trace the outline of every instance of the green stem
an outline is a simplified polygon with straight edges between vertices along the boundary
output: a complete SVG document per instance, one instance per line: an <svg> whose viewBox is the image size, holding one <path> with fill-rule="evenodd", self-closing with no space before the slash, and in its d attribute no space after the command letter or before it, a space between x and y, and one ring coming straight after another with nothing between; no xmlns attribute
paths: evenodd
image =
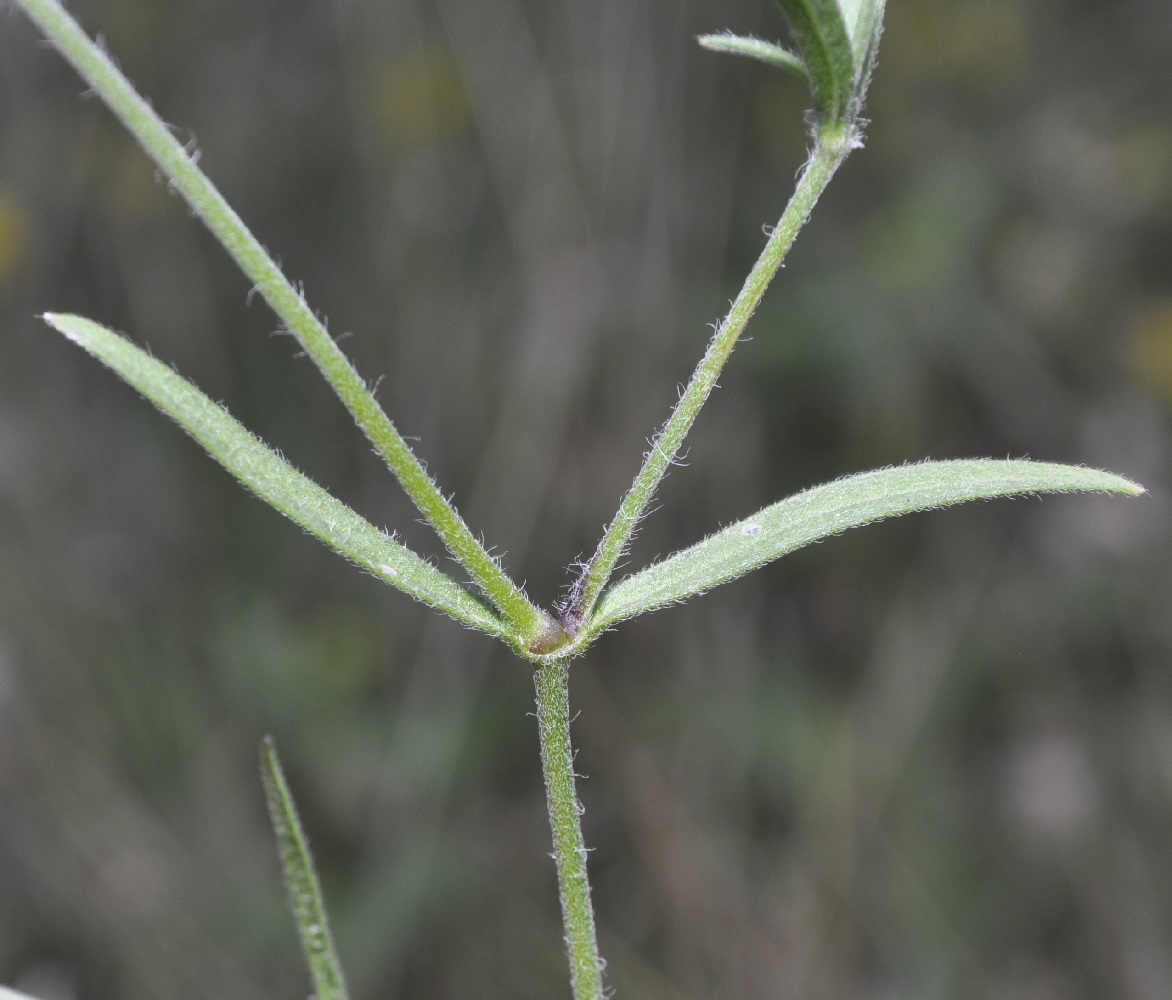
<svg viewBox="0 0 1172 1000"><path fill-rule="evenodd" d="M558 659L538 666L535 673L537 712L543 769L551 827L574 1000L600 1000L604 995L601 976L602 964L597 944L581 824L581 808L576 795L571 742L568 694L568 659Z"/></svg>
<svg viewBox="0 0 1172 1000"><path fill-rule="evenodd" d="M317 366L421 512L459 562L517 632L521 643L527 646L551 630L549 616L532 605L479 542L437 487L316 315L211 182L197 167L194 159L108 57L55 0L15 0L127 128L191 208L229 252Z"/></svg>
<svg viewBox="0 0 1172 1000"><path fill-rule="evenodd" d="M779 221L726 316L717 329L703 357L665 425L658 434L640 470L585 571L577 582L565 615L567 627L573 629L588 618L669 466L674 461L691 427L715 385L728 358L821 193L852 148L853 132L847 128L820 135L799 179L798 184Z"/></svg>

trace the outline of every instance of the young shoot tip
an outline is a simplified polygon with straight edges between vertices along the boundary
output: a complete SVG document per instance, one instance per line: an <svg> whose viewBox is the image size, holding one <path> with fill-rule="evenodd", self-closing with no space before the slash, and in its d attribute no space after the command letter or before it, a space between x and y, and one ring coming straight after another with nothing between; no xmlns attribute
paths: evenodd
<svg viewBox="0 0 1172 1000"><path fill-rule="evenodd" d="M559 619L542 611L538 630L527 642L527 652L533 656L546 656L563 648L572 642L573 636Z"/></svg>

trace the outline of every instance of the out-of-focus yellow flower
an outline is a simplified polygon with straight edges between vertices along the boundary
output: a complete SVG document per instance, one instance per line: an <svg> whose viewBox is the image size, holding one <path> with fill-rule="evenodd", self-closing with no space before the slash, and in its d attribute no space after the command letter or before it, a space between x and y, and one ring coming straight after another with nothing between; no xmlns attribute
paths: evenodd
<svg viewBox="0 0 1172 1000"><path fill-rule="evenodd" d="M1172 299L1154 303L1140 313L1133 329L1132 365L1136 375L1167 402L1172 403Z"/></svg>
<svg viewBox="0 0 1172 1000"><path fill-rule="evenodd" d="M951 77L979 87L986 92L1000 92L1018 86L1028 71L1030 48L1027 28L1019 5L1007 0L994 0L990 2L942 5L934 0L914 0L892 5L889 29L885 36L884 70L905 80L933 76Z"/></svg>
<svg viewBox="0 0 1172 1000"><path fill-rule="evenodd" d="M4 192L0 190L0 289L7 287L11 282L27 249L26 245L29 229L25 215Z"/></svg>
<svg viewBox="0 0 1172 1000"><path fill-rule="evenodd" d="M442 46L429 46L415 50L391 65L384 74L380 89L380 105L386 122L391 131L408 140L423 141L446 138L462 132L471 120L466 94L455 62L450 52Z"/></svg>

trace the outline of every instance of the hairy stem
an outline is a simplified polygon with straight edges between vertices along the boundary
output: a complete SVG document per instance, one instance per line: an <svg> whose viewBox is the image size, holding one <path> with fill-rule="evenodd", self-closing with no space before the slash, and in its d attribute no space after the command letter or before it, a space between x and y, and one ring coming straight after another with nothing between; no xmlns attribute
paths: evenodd
<svg viewBox="0 0 1172 1000"><path fill-rule="evenodd" d="M551 827L574 1000L600 1000L604 995L602 985L602 962L598 951L581 824L581 808L576 795L568 700L568 659L559 659L538 666L535 675L537 713L543 769Z"/></svg>
<svg viewBox="0 0 1172 1000"><path fill-rule="evenodd" d="M74 19L54 0L15 0L142 146L194 212L223 245L315 363L413 501L455 557L517 632L522 645L529 645L551 629L550 618L532 604L490 556L439 489L310 307L207 177L197 168L195 160L98 45L91 41Z"/></svg>
<svg viewBox="0 0 1172 1000"><path fill-rule="evenodd" d="M565 614L567 628L574 629L589 616L669 466L676 457L690 429L711 392L731 352L823 190L854 145L854 133L848 129L820 135L801 175L794 193L724 320L720 324L670 417L656 437L644 463L586 569L576 583Z"/></svg>

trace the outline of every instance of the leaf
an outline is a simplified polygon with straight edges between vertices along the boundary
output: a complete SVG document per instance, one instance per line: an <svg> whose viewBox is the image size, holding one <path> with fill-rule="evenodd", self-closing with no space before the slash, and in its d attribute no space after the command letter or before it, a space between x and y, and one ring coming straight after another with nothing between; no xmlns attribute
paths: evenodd
<svg viewBox="0 0 1172 1000"><path fill-rule="evenodd" d="M845 7L848 2L856 3L857 8L854 13L853 27L848 13L848 25L855 57L855 92L852 115L856 116L860 113L877 56L879 41L882 33L883 19L886 0L842 0Z"/></svg>
<svg viewBox="0 0 1172 1000"><path fill-rule="evenodd" d="M779 0L789 20L794 40L811 77L822 128L839 128L851 126L850 111L855 92L856 62L850 38L838 0Z"/></svg>
<svg viewBox="0 0 1172 1000"><path fill-rule="evenodd" d="M383 580L461 621L490 634L514 643L513 632L495 613L442 572L351 510L284 460L191 383L123 337L94 322L74 315L44 314L45 321L116 372L199 442L220 464L257 495L337 551Z"/></svg>
<svg viewBox="0 0 1172 1000"><path fill-rule="evenodd" d="M942 507L969 500L1038 493L1090 491L1139 495L1143 488L1119 476L1082 467L1011 460L961 460L922 463L883 469L848 477L808 490L760 510L756 515L720 530L699 543L622 580L603 594L587 630L594 635L616 622L680 601L733 579L808 544L870 522L915 511Z"/></svg>
<svg viewBox="0 0 1172 1000"><path fill-rule="evenodd" d="M788 18L797 47L808 69L818 107L820 131L829 134L839 132L852 141L857 137L856 127L870 79L881 31L885 0L778 0Z"/></svg>
<svg viewBox="0 0 1172 1000"><path fill-rule="evenodd" d="M739 36L729 33L700 35L697 40L701 46L708 50L749 57L795 74L809 86L813 86L809 70L801 57L776 44L758 38Z"/></svg>
<svg viewBox="0 0 1172 1000"><path fill-rule="evenodd" d="M262 777L292 911L298 926L302 945L309 966L317 1000L348 1000L344 978L331 935L320 886L306 838L272 740L266 736L261 745Z"/></svg>
<svg viewBox="0 0 1172 1000"><path fill-rule="evenodd" d="M35 998L23 993L19 993L13 990L0 986L0 1000L35 1000Z"/></svg>

